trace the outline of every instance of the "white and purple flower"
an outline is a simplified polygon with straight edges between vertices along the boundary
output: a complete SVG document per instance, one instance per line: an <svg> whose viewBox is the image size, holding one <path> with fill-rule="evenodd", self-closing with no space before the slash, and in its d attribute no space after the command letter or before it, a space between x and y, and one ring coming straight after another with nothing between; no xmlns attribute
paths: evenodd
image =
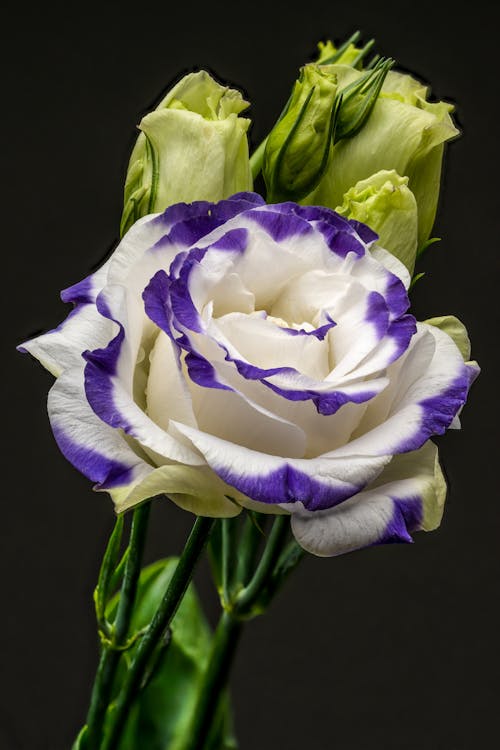
<svg viewBox="0 0 500 750"><path fill-rule="evenodd" d="M241 193L218 203L176 204L160 214L143 217L130 229L103 268L61 295L76 307L62 326L22 345L58 378L49 395L49 414L55 437L64 455L102 490L110 492L119 513L156 494L167 493L177 504L201 515L232 516L245 506L273 513L291 513L293 534L304 548L318 555L333 555L375 543L410 540L413 530L435 528L440 522L446 489L432 437L455 425L478 367L465 361L452 338L433 324L419 323L408 313L409 273L397 259L375 244L377 237L369 228L325 208L287 203L268 206L257 194Z"/></svg>

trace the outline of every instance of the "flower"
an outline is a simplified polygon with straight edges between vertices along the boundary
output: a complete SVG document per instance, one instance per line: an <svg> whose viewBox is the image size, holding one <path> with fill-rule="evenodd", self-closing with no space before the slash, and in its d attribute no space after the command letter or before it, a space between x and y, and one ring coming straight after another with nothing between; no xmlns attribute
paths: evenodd
<svg viewBox="0 0 500 750"><path fill-rule="evenodd" d="M260 196L248 192L217 203L174 204L163 213L142 218L130 229L105 265L93 275L62 293L62 298L76 306L63 325L22 345L57 377L48 399L48 410L55 437L64 455L102 490L109 491L119 512L164 492L179 505L201 515L232 516L244 505L273 513L291 513L292 530L300 544L317 555L332 555L375 543L410 540L411 531L438 526L446 489L432 437L455 425L478 367L465 361L451 335L464 337L457 320L437 319L433 323L419 323L407 312L409 275L402 263L376 244L376 235L366 226L322 207L303 207L293 203L267 205Z"/></svg>
<svg viewBox="0 0 500 750"><path fill-rule="evenodd" d="M327 166L337 111L336 104L337 80L335 74L330 75L327 69L314 64L308 64L301 69L299 78L295 83L290 100L285 113L272 130L267 141L264 158L263 173L267 188L269 200L276 201L287 199L297 200L306 196L317 186Z"/></svg>
<svg viewBox="0 0 500 750"><path fill-rule="evenodd" d="M345 193L342 205L335 210L350 219L355 219L369 225L379 236L380 244L405 264L409 272L413 273L417 250L418 224L418 211L415 198L408 186L408 178L399 176L394 170L381 170L370 177L357 183Z"/></svg>
<svg viewBox="0 0 500 750"><path fill-rule="evenodd" d="M247 137L250 120L237 116L249 106L239 91L219 84L204 70L184 76L166 95L155 110L144 116L139 125L140 133L130 159L124 193L124 207L121 225L122 235L140 216L164 210L167 206L182 201L209 200L216 201L238 192L252 189Z"/></svg>
<svg viewBox="0 0 500 750"><path fill-rule="evenodd" d="M414 194L418 208L418 248L423 247L430 236L436 213L439 194L442 161L445 142L456 136L458 132L450 116L454 106L444 102L427 102L428 88L409 75L388 71L382 89L369 118L359 132L353 138L340 141L334 148L330 165L317 188L303 202L310 204L321 204L333 208L343 204L345 193L361 180L365 180L381 170L394 170L402 177L409 177L408 187ZM366 74L345 64L327 65L329 71L336 74L340 91Z"/></svg>

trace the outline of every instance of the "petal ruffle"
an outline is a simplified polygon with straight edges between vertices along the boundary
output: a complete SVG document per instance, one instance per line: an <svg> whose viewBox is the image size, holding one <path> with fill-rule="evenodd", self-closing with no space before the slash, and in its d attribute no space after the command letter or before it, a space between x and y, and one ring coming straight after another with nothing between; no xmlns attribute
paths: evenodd
<svg viewBox="0 0 500 750"><path fill-rule="evenodd" d="M439 464L437 448L430 440L419 450L405 455L395 456L389 465L384 469L375 482L361 492L342 503L327 510L312 512L301 510L293 512L291 522L293 533L299 544L308 551L319 556L333 556L371 545L396 542L412 542L411 533L419 529L431 530L437 527L441 520L446 493L446 484Z"/></svg>
<svg viewBox="0 0 500 750"><path fill-rule="evenodd" d="M73 368L64 372L57 380L49 393L48 402L48 413L55 438L63 454L75 467L91 480L97 483L99 489L130 491L131 487L149 475L153 468L139 449L134 450L121 432L112 428L100 420L91 409L85 396L82 368Z"/></svg>

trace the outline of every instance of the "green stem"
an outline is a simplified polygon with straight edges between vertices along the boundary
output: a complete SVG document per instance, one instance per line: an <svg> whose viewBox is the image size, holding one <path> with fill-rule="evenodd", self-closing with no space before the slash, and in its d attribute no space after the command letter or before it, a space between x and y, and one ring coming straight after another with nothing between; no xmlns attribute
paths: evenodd
<svg viewBox="0 0 500 750"><path fill-rule="evenodd" d="M207 541L215 519L199 517L196 520L166 592L145 633L140 640L134 657L109 716L109 722L107 734L102 745L102 750L116 750L131 704L140 688L150 659L156 647L172 620L192 577L195 565Z"/></svg>
<svg viewBox="0 0 500 750"><path fill-rule="evenodd" d="M226 685L239 637L243 626L243 622L233 617L229 612L224 611L220 619L215 634L210 659L201 685L192 723L186 735L186 743L183 750L203 750L220 702L222 692Z"/></svg>
<svg viewBox="0 0 500 750"><path fill-rule="evenodd" d="M134 510L132 521L129 544L129 551L122 583L115 622L113 627L114 645L120 647L127 634L133 605L136 593L144 544L146 535L150 506L149 501ZM87 721L86 747L90 750L98 750L102 736L102 729L107 707L110 701L114 678L120 657L120 651L116 649L110 644L103 644L98 668L92 691Z"/></svg>
<svg viewBox="0 0 500 750"><path fill-rule="evenodd" d="M289 515L282 515L275 518L267 543L254 575L250 582L239 594L236 598L235 609L238 612L244 612L249 609L258 597L268 578L272 572L275 564L281 552L289 527Z"/></svg>
<svg viewBox="0 0 500 750"><path fill-rule="evenodd" d="M220 520L222 532L222 593L223 601L227 602L229 599L230 581L231 574L230 567L232 560L232 549L234 546L234 540L235 534L231 534L231 519L224 518Z"/></svg>
<svg viewBox="0 0 500 750"><path fill-rule="evenodd" d="M245 620L256 614L255 605L259 604L261 595L272 578L278 560L282 554L289 527L289 517L284 515L275 518L259 563L249 584L241 589L232 601L224 602L225 610L222 615L216 630L210 658L199 690L197 702L193 712L191 722L185 734L185 742L181 750L203 750L210 735L219 718L221 695L226 685L232 661L240 634ZM257 549L260 532L253 519L248 516L241 540L243 557L239 558L236 570L238 575L237 584L242 586L248 577L250 568Z"/></svg>
<svg viewBox="0 0 500 750"><path fill-rule="evenodd" d="M258 525L257 514L248 510L238 547L238 557L236 567L236 579L237 585L241 584L242 588L247 585L249 577L254 561L260 541L264 538L264 533Z"/></svg>
<svg viewBox="0 0 500 750"><path fill-rule="evenodd" d="M259 145L255 150L250 158L250 164L252 173L252 177L254 181L261 171L263 165L264 155L268 139L268 135Z"/></svg>

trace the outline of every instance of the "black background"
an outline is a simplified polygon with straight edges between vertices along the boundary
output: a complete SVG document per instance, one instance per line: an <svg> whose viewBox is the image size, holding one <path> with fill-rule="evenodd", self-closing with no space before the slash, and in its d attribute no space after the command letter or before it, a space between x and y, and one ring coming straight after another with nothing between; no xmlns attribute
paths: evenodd
<svg viewBox="0 0 500 750"><path fill-rule="evenodd" d="M496 746L499 658L500 542L497 427L499 234L498 229L498 71L495 58L493 4L482 0L463 10L453 2L318 2L288 3L150 3L26 7L21 2L4 9L4 60L2 165L3 371L3 421L2 574L0 744L2 750L64 750L84 718L97 652L91 595L113 512L107 495L92 493L89 483L60 456L50 433L44 400L52 378L31 360L13 352L16 343L59 322L68 313L57 293L98 264L117 237L126 164L140 116L181 73L202 65L243 88L252 101L252 143L257 144L278 114L299 66L310 59L319 38L341 38L360 27L366 39L377 36L377 49L432 83L436 96L456 102L463 136L449 147L443 196L435 233L445 239L427 254L427 275L414 292L414 307L419 318L454 312L467 324L483 372L473 389L460 432L451 432L440 442L451 489L441 530L416 536L415 544L374 548L335 559L306 559L266 616L247 626L234 667L232 686L241 750L326 750L411 749L468 750ZM147 556L151 560L181 550L192 518L165 502L154 509ZM212 620L218 611L205 567L197 579Z"/></svg>

